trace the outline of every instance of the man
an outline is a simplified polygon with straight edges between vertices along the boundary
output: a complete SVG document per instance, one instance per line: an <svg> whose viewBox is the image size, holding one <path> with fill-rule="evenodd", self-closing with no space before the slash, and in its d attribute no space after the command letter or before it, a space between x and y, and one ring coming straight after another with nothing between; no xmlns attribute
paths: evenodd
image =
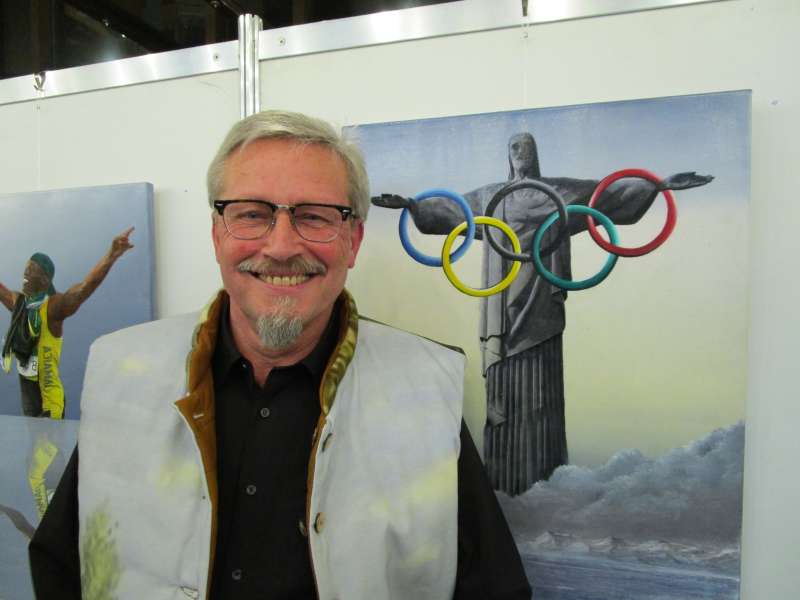
<svg viewBox="0 0 800 600"><path fill-rule="evenodd" d="M484 432L484 451L486 467L493 487L512 495L520 494L542 479L547 479L555 468L568 462L564 407L562 335L565 326L566 291L542 281L531 262L526 262L509 288L484 300L481 306L480 340L484 375L486 379L487 421ZM508 143L509 180L483 186L464 195L475 215L482 215L497 192L509 185L529 180L541 182L556 190L567 204L587 204L599 181L565 178L541 178L536 140L529 132L512 135ZM693 173L680 173L667 178L659 187L642 179L626 179L613 184L599 199L596 207L618 224L634 224L647 212L661 189L679 190L704 185L714 178ZM529 252L538 227L557 207L542 190L528 187L507 194L492 215L508 223L517 235L524 252ZM446 234L465 219L457 205L442 198L419 202L386 194L372 200L374 204L389 208L409 208L418 230L428 234ZM571 279L570 236L587 229L585 216L573 214L569 216L568 235L544 261L545 267L562 279ZM483 279L485 287L501 280L510 268L510 262L484 242L483 247ZM482 239L483 229L478 228L475 238ZM495 233L494 238L504 243L503 238Z"/></svg>
<svg viewBox="0 0 800 600"><path fill-rule="evenodd" d="M167 319L109 335L94 344L85 381L78 467L76 454L29 549L37 597L83 598L250 598L370 600L386 598L443 599L529 599L530 590L515 546L461 418L463 356L437 344L358 317L354 299L343 289L348 269L355 265L369 204L368 185L361 155L326 123L297 114L269 110L235 124L208 169L209 198L213 207L212 237L224 288L200 315Z"/></svg>
<svg viewBox="0 0 800 600"><path fill-rule="evenodd" d="M131 228L112 240L110 249L91 270L83 281L72 286L64 293L56 292L53 283L55 272L54 263L48 255L38 252L32 255L24 268L22 292L11 291L0 282L0 301L12 314L9 328L4 341L2 354L3 368L8 373L10 369L12 357L16 359L20 384L23 415L31 417L47 417L62 420L64 411L64 391L59 375L58 365L60 361L64 320L77 312L80 307L100 285L116 261L133 246L129 241Z"/></svg>

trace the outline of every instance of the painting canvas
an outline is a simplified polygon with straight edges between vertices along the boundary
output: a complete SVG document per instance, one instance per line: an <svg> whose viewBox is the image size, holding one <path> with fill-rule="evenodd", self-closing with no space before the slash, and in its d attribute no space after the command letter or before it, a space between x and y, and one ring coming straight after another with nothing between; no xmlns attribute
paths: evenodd
<svg viewBox="0 0 800 600"><path fill-rule="evenodd" d="M34 600L28 560L28 543L59 481L77 440L79 422L73 419L59 420L4 415L0 417L0 450L4 458L0 465L0 599Z"/></svg>
<svg viewBox="0 0 800 600"><path fill-rule="evenodd" d="M750 92L740 91L363 125L349 129L366 153L372 193L412 197L434 187L457 191L480 209L515 176L533 144L537 168L524 176L551 185L567 204L586 205L599 180L624 169L648 169L664 187L673 187L677 216L674 229L661 247L639 257L619 257L605 280L590 288L566 292L543 278L531 262L523 264L516 281L503 293L483 300L458 292L439 268L421 265L408 255L398 239L399 212L384 199L371 209L358 265L348 280L362 314L465 349L468 361L464 414L516 539L536 598L568 600L738 598L743 463L748 287L748 213L750 181ZM636 191L642 180L624 178L608 189L619 202L597 201L617 223L620 247L641 247L659 236L671 216L663 196ZM541 265L562 282L590 280L606 263L608 255L587 233L583 215L570 212L568 240L542 236L539 250L560 244ZM527 254L541 220L525 228L531 214L557 212L541 192L517 191L498 203L492 215L513 224ZM452 268L458 279L470 288L485 288L504 276L509 266L482 237ZM440 257L446 229L433 234L420 233L409 218L408 240L419 252Z"/></svg>
<svg viewBox="0 0 800 600"><path fill-rule="evenodd" d="M134 324L152 320L154 316L154 266L152 218L153 186L148 183L124 184L0 195L3 217L0 223L3 251L0 257L0 280L8 289L20 291L26 262L36 251L48 254L55 266L54 287L58 292L82 281L110 247L113 238L133 226L130 242L135 246L118 260L102 283L77 312L64 321L63 342L59 370L65 393L65 420L23 417L17 367L12 361L10 373L0 372L0 447L4 458L0 467L0 598L30 599L34 597L29 574L27 544L56 487L77 440L80 395L89 346L98 336ZM5 336L9 325L10 312L0 307L0 335Z"/></svg>
<svg viewBox="0 0 800 600"><path fill-rule="evenodd" d="M3 217L0 221L0 237L3 241L3 251L0 255L0 281L10 290L21 291L23 275L27 261L37 251L51 257L55 267L54 288L61 292L82 281L110 247L113 238L131 227L135 228L129 239L135 247L123 255L114 265L103 282L74 315L65 320L59 372L65 391L65 418L74 419L79 417L79 401L88 349L93 340L106 333L154 319L154 266L152 218L153 186L148 183L124 184L0 195ZM0 415L22 415L17 365L13 364L9 373L0 373ZM9 326L10 312L0 306L0 336L5 336Z"/></svg>

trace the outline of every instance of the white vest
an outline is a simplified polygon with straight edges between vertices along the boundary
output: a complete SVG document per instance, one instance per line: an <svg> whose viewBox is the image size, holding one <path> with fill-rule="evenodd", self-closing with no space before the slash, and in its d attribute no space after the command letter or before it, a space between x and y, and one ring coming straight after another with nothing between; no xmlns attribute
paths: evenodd
<svg viewBox="0 0 800 600"><path fill-rule="evenodd" d="M355 353L339 386L316 447L308 526L312 561L320 600L449 600L454 591L457 555L457 480L464 360L460 354L413 335L361 319ZM80 433L79 489L80 545L85 600L106 588L120 600L205 598L211 569L210 547L213 512L200 453L191 429L173 403L186 394L185 365L197 319L196 314L144 324L100 338L91 347L84 385Z"/></svg>

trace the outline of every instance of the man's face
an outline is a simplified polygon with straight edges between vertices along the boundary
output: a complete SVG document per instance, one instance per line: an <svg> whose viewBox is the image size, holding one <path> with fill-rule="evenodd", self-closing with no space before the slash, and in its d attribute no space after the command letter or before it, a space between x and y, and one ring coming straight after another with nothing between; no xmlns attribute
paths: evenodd
<svg viewBox="0 0 800 600"><path fill-rule="evenodd" d="M535 160L535 149L533 141L530 136L523 134L515 134L509 141L509 158L515 173L521 172L528 172L533 168Z"/></svg>
<svg viewBox="0 0 800 600"><path fill-rule="evenodd" d="M31 296L46 291L49 287L50 280L44 270L36 263L29 260L26 264L23 276L23 281L22 292L27 296Z"/></svg>
<svg viewBox="0 0 800 600"><path fill-rule="evenodd" d="M329 243L310 242L301 238L291 225L288 212L279 209L274 225L265 236L255 240L238 240L230 235L220 217L215 217L212 229L216 258L220 268L224 286L230 297L230 311L244 317L255 332L259 318L289 311L291 317L299 317L305 330L314 324L322 330L334 303L344 286L347 272L354 264L363 234L363 223L349 219L343 225L338 237ZM343 205L349 205L346 166L335 153L320 145L302 145L289 140L269 139L252 142L243 149L234 151L226 161L222 199L254 199L289 205L307 202Z"/></svg>

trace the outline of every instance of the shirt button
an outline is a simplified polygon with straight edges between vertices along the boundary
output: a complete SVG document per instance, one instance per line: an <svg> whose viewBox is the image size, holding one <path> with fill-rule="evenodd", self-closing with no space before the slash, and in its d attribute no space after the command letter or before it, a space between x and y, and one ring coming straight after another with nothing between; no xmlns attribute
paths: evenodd
<svg viewBox="0 0 800 600"><path fill-rule="evenodd" d="M321 446L321 451L324 452L328 447L330 443L333 433L328 433L324 439Z"/></svg>
<svg viewBox="0 0 800 600"><path fill-rule="evenodd" d="M232 571L231 575L232 579L238 581L242 579L242 570L240 569L236 569Z"/></svg>
<svg viewBox="0 0 800 600"><path fill-rule="evenodd" d="M248 485L247 485L245 490L248 496L249 495L255 495L257 490L256 486L252 484Z"/></svg>
<svg viewBox="0 0 800 600"><path fill-rule="evenodd" d="M316 516L314 523L314 529L316 533L321 534L323 529L325 525L325 518L324 513L320 512Z"/></svg>
<svg viewBox="0 0 800 600"><path fill-rule="evenodd" d="M268 407L264 407L260 409L260 415L262 418L266 418L270 416L270 410Z"/></svg>

